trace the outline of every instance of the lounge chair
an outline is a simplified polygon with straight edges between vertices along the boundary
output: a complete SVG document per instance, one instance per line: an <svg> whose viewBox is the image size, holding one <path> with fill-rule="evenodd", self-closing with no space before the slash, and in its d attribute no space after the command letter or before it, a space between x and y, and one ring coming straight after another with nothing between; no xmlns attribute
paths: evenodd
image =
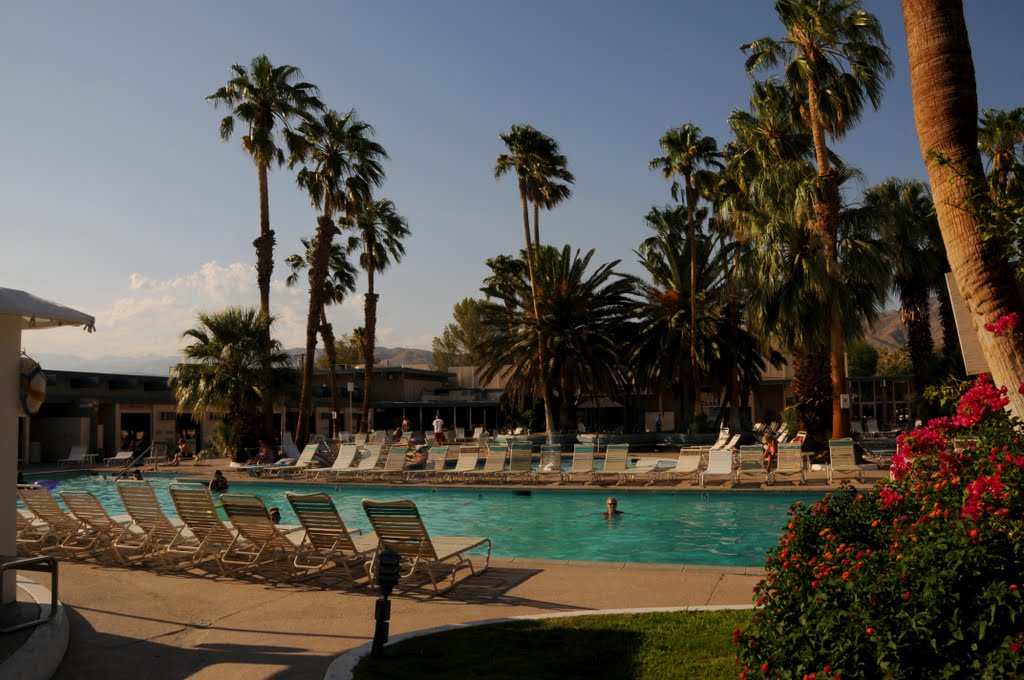
<svg viewBox="0 0 1024 680"><path fill-rule="evenodd" d="M188 556L194 564L210 557L215 559L222 574L221 554L236 538L218 514L208 487L198 484L172 482L169 486L169 491L177 513L195 540L191 540L182 532L168 547L168 553Z"/></svg>
<svg viewBox="0 0 1024 680"><path fill-rule="evenodd" d="M768 472L765 467L764 460L764 448L759 444L756 445L740 446L740 459L738 467L735 468L733 477L734 483L739 484L750 478L757 482L767 483L768 479Z"/></svg>
<svg viewBox="0 0 1024 680"><path fill-rule="evenodd" d="M44 487L28 484L17 485L17 495L36 519L37 530L40 534L37 538L41 546L52 540L58 545L51 547L74 550L79 546L89 544L91 540L86 534L84 524L78 519L66 513L59 507L50 491Z"/></svg>
<svg viewBox="0 0 1024 680"><path fill-rule="evenodd" d="M778 447L777 467L770 472L769 481L773 483L780 481L780 477L790 478L790 481L794 481L798 484L804 483L806 479L802 444L783 444ZM792 480L794 476L799 480Z"/></svg>
<svg viewBox="0 0 1024 680"><path fill-rule="evenodd" d="M532 443L528 442L515 442L511 444L509 455L509 469L502 474L504 481L530 481L534 479L534 473L532 467Z"/></svg>
<svg viewBox="0 0 1024 680"><path fill-rule="evenodd" d="M451 581L444 590L455 586L457 570L466 565L474 575L488 568L492 545L490 538L453 536L430 537L414 502L407 500L384 502L364 499L361 504L377 536L380 549L391 549L399 554L408 567L402 578L408 578L420 569L426 570L435 592L443 592L438 586L438 571L451 568ZM465 553L486 545L486 555L482 569L476 570Z"/></svg>
<svg viewBox="0 0 1024 680"><path fill-rule="evenodd" d="M84 465L86 461L87 446L83 445L74 445L70 447L67 458L58 460L58 467L62 467L66 465Z"/></svg>
<svg viewBox="0 0 1024 680"><path fill-rule="evenodd" d="M662 480L679 480L686 481L692 484L696 484L702 458L701 454L679 454L675 466L661 471L656 467L651 470L640 475L634 475L631 479L636 480L646 479L649 485Z"/></svg>
<svg viewBox="0 0 1024 680"><path fill-rule="evenodd" d="M711 450L724 447L730 441L730 431L728 427L720 428L720 431L717 440L709 446L685 446L681 447L679 453L689 455L696 454L707 455Z"/></svg>
<svg viewBox="0 0 1024 680"><path fill-rule="evenodd" d="M134 451L130 450L116 452L118 453L105 459L104 460L104 466L110 466L116 464L122 464L126 465L132 462L135 456Z"/></svg>
<svg viewBox="0 0 1024 680"><path fill-rule="evenodd" d="M482 437L485 429L481 426L479 427L475 427L470 439L474 440L478 440Z"/></svg>
<svg viewBox="0 0 1024 680"><path fill-rule="evenodd" d="M728 481L732 481L734 468L733 463L733 453L731 449L718 449L712 450L709 454L708 465L706 469L699 474L699 482L702 487L709 481L717 480Z"/></svg>
<svg viewBox="0 0 1024 680"><path fill-rule="evenodd" d="M365 447L363 451L362 456L355 467L348 467L341 469L330 469L335 481L339 481L343 479L356 479L368 477L374 473L383 454L383 444L374 443Z"/></svg>
<svg viewBox="0 0 1024 680"><path fill-rule="evenodd" d="M370 574L365 572L365 566L377 545L377 537L372 533L364 535L360 530L348 531L331 497L324 493L302 494L287 492L287 498L305 532L293 561L295 568L310 570L324 569L330 562L341 568L350 582L355 583L357 578L352 568L356 566L370 579Z"/></svg>
<svg viewBox="0 0 1024 680"><path fill-rule="evenodd" d="M16 520L16 547L18 555L33 555L42 547L47 537L48 529L46 524L33 516L24 513L19 510L15 512Z"/></svg>
<svg viewBox="0 0 1024 680"><path fill-rule="evenodd" d="M429 449L427 458L422 469L413 469L405 471L406 479L417 481L423 481L444 471L445 466L449 450L449 446L433 446Z"/></svg>
<svg viewBox="0 0 1024 680"><path fill-rule="evenodd" d="M446 481L454 481L464 479L464 473L475 470L479 456L479 446L475 445L460 445L459 455L454 468L445 475Z"/></svg>
<svg viewBox="0 0 1024 680"><path fill-rule="evenodd" d="M830 459L827 469L827 477L829 485L835 477L844 475L852 476L862 483L864 480L863 470L857 465L855 457L854 444L852 439L834 439L829 441Z"/></svg>
<svg viewBox="0 0 1024 680"><path fill-rule="evenodd" d="M610 480L616 484L622 480L628 469L629 453L629 448L628 444L611 444L607 446L604 462L604 467L601 471L595 470L591 472L590 479L591 483L596 484L602 481L606 481Z"/></svg>
<svg viewBox="0 0 1024 680"><path fill-rule="evenodd" d="M595 446L590 444L575 444L574 449L571 467L569 471L562 473L561 478L561 482L566 482L579 481L579 478L585 478L589 480L594 470L594 460Z"/></svg>
<svg viewBox="0 0 1024 680"><path fill-rule="evenodd" d="M409 449L403 445L392 445L388 452L382 469L370 474L371 477L384 481L404 481L405 477L405 466Z"/></svg>
<svg viewBox="0 0 1024 680"><path fill-rule="evenodd" d="M320 474L329 474L351 468L352 462L355 460L358 450L357 444L343 444L340 447L337 455L331 467L325 468L306 469L305 472L307 477L319 478Z"/></svg>
<svg viewBox="0 0 1024 680"><path fill-rule="evenodd" d="M126 511L131 518L137 531L129 527L113 542L114 550L137 552L139 558L155 557L167 564L166 554L171 544L178 540L186 542L188 538L194 539L189 532L187 537L178 536L186 530L180 522L176 525L164 512L151 485L147 481L119 480L115 485Z"/></svg>
<svg viewBox="0 0 1024 680"><path fill-rule="evenodd" d="M261 466L249 466L247 470L254 467L258 470L271 476L275 475L284 477L302 474L307 474L310 469L318 467L319 463L316 457L317 453L321 450L321 445L318 441L307 444L295 460L293 464L283 465L274 464Z"/></svg>
<svg viewBox="0 0 1024 680"><path fill-rule="evenodd" d="M507 450L505 447L498 446L488 449L485 459L483 468L479 470L474 469L464 472L465 478L484 481L500 481L500 475L503 473L507 456Z"/></svg>
<svg viewBox="0 0 1024 680"><path fill-rule="evenodd" d="M298 543L294 541L272 521L261 499L256 495L224 493L220 497L221 504L237 534L220 557L221 564L231 565L238 569L254 568L285 558L290 567L295 567L294 560L298 553Z"/></svg>
<svg viewBox="0 0 1024 680"><path fill-rule="evenodd" d="M365 445L367 441L367 433L357 433L353 435L352 442L356 447L360 447Z"/></svg>
<svg viewBox="0 0 1024 680"><path fill-rule="evenodd" d="M881 434L878 426L877 419L873 418L869 418L866 422L865 432L871 434Z"/></svg>
<svg viewBox="0 0 1024 680"><path fill-rule="evenodd" d="M130 523L122 523L114 520L92 492L68 490L59 492L61 499L75 517L83 523L86 535L82 537L76 545L64 547L85 552L107 548L129 528ZM113 548L112 552L119 563L127 561L119 549Z"/></svg>

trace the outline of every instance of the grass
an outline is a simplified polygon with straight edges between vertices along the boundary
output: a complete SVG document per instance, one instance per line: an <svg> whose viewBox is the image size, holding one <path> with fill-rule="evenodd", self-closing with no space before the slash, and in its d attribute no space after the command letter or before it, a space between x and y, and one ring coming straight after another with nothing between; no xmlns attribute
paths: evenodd
<svg viewBox="0 0 1024 680"><path fill-rule="evenodd" d="M411 678L418 680L516 680L527 678L562 680L568 677L626 680L713 680L738 677L731 631L749 624L752 610L730 610L713 612L683 612L571 617L542 620L528 620L468 628L405 640L385 649L383 659L363 658L354 669L353 680L395 680Z"/></svg>

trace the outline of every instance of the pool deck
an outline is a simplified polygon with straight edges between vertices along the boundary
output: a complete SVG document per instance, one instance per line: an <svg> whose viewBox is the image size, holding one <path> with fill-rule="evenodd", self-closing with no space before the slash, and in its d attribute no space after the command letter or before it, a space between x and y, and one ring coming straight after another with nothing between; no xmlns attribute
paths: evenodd
<svg viewBox="0 0 1024 680"><path fill-rule="evenodd" d="M342 584L333 579L277 584L260 577L220 577L205 569L161 573L88 560L62 559L59 594L70 623L70 644L54 678L104 677L113 679L214 678L322 678L334 657L373 639L375 591ZM391 635L444 625L531 614L631 608L751 605L754 586L764 574L760 567L716 567L616 562L580 562L493 557L490 569L480 575L461 579L458 585L441 596L423 587L400 588L392 600ZM240 471L228 471L225 461L208 461L199 467L185 466L168 470L209 478L213 469L223 469L231 479L259 482ZM804 490L827 490L823 473L811 473ZM879 470L866 473L865 488L889 473ZM783 491L795 488L787 483L764 488ZM739 488L757 490L761 485L745 485ZM645 489L675 489L661 485Z"/></svg>
<svg viewBox="0 0 1024 680"><path fill-rule="evenodd" d="M202 569L170 574L66 559L61 564L61 596L71 625L68 652L53 678L66 679L89 677L145 679L180 678L322 678L332 660L343 652L373 640L375 591L330 585L324 590L315 582L275 585L258 579L216 578ZM391 617L391 635L443 625L527 614L626 608L751 604L753 588L763 573L758 569L693 567L620 563L595 563L493 558L489 570L461 582L440 597L421 587L395 591Z"/></svg>

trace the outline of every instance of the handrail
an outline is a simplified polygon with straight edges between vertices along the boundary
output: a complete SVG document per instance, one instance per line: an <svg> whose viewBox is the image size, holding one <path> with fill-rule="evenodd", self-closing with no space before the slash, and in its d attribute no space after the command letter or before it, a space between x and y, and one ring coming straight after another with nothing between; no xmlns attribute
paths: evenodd
<svg viewBox="0 0 1024 680"><path fill-rule="evenodd" d="M154 444L152 442L144 451L131 460L113 479L114 483L124 475L144 456L152 450Z"/></svg>

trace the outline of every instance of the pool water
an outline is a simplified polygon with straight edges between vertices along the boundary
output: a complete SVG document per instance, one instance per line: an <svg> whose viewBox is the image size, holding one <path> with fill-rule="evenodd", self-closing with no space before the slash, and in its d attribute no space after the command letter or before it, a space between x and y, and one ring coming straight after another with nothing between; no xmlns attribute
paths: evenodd
<svg viewBox="0 0 1024 680"><path fill-rule="evenodd" d="M727 566L763 566L766 551L777 544L792 502L813 503L822 498L822 492L781 492L623 491L612 489L479 489L435 487L325 485L276 483L231 482L230 492L257 494L268 507L276 505L281 511L283 524L298 524L284 493L291 490L301 493L329 492L348 527L369 530L369 523L359 504L362 499L415 501L431 534L491 537L496 556L595 561L619 561ZM108 475L78 474L55 476L49 477L61 483L55 490L82 489L94 493L112 515L125 513L114 484ZM175 516L167 485L173 475L147 475L168 515ZM622 514L610 519L603 516L604 500L614 494Z"/></svg>

